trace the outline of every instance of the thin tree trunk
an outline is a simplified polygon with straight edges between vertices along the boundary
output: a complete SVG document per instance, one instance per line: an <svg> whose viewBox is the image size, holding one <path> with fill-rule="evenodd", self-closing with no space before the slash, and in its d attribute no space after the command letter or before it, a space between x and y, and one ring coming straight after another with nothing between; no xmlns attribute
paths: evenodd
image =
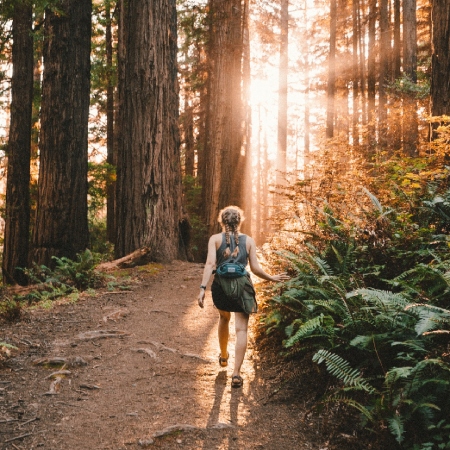
<svg viewBox="0 0 450 450"><path fill-rule="evenodd" d="M394 0L393 3L394 24L393 35L393 46L391 72L390 80L393 81L400 79L401 75L401 51L402 47L401 32L401 5L400 0ZM402 145L402 126L401 111L402 107L398 100L392 99L390 101L389 128L389 146L393 151L400 150Z"/></svg>
<svg viewBox="0 0 450 450"><path fill-rule="evenodd" d="M417 82L417 37L416 0L404 0L403 7L404 18L403 23L404 36L403 43L403 60L404 72L407 78L414 84ZM417 156L418 152L417 148L418 132L417 102L413 94L405 94L403 101L403 149L405 153L410 156Z"/></svg>
<svg viewBox="0 0 450 450"><path fill-rule="evenodd" d="M117 194L117 237L115 249L117 259L143 247L149 247L148 256L151 260L165 262L185 257L180 234L180 222L182 218L181 197L181 173L179 147L177 67L177 21L175 0L147 0L135 1L121 0L121 55L119 83L120 99L119 121L122 138L118 146Z"/></svg>
<svg viewBox="0 0 450 450"><path fill-rule="evenodd" d="M5 226L2 266L3 283L11 284L18 283L22 285L27 283L26 274L19 268L26 268L28 264L30 213L30 176L31 130L33 89L33 51L32 24L32 6L21 1L14 5L12 36L13 37L12 56L13 72L11 82L11 92L12 96L9 135L7 151L8 162L7 171Z"/></svg>
<svg viewBox="0 0 450 450"><path fill-rule="evenodd" d="M287 116L288 104L287 100L288 92L288 55L289 33L289 14L288 10L289 4L289 0L280 0L280 45L279 56L280 54L279 65L278 108L277 157L277 185L285 184L286 180L286 162L288 117Z"/></svg>
<svg viewBox="0 0 450 450"><path fill-rule="evenodd" d="M262 240L261 223L262 225L262 189L263 177L267 174L263 174L262 167L262 141L261 136L262 132L261 109L261 105L258 105L258 120L257 122L258 126L256 148L256 193L255 218L256 220L254 234L257 245L261 245L263 241Z"/></svg>
<svg viewBox="0 0 450 450"><path fill-rule="evenodd" d="M184 150L185 160L184 175L194 177L195 167L195 151L194 128L193 106L190 102L189 95L190 97L190 92L188 88L184 91L184 107L183 122Z"/></svg>
<svg viewBox="0 0 450 450"><path fill-rule="evenodd" d="M387 100L386 87L389 77L389 58L391 54L390 41L389 15L388 8L388 0L380 0L380 44L379 57L380 61L379 74L379 97L378 112L379 134L379 141L382 149L385 149L387 144Z"/></svg>
<svg viewBox="0 0 450 450"><path fill-rule="evenodd" d="M327 86L327 108L326 131L326 137L331 139L334 135L335 95L336 71L336 40L337 18L337 0L330 0L330 30L329 53L328 81Z"/></svg>
<svg viewBox="0 0 450 450"><path fill-rule="evenodd" d="M305 0L305 17L304 21L305 25L305 67L304 71L305 83L305 98L304 102L305 106L304 121L304 165L303 169L304 173L304 178L309 179L310 156L310 80L308 50L308 17L307 0Z"/></svg>
<svg viewBox="0 0 450 450"><path fill-rule="evenodd" d="M86 249L89 241L87 215L87 190L88 126L90 83L91 17L92 4L90 0L67 0L60 3L58 12L47 10L45 17L44 62L44 75L42 93L39 185L36 223L33 235L33 245L32 260L38 264L53 266L52 256L75 259L76 254Z"/></svg>
<svg viewBox="0 0 450 450"><path fill-rule="evenodd" d="M116 158L114 152L114 94L113 71L113 56L112 33L112 20L110 0L105 1L105 14L106 20L105 29L105 37L107 73L107 159L107 163L114 167L116 163ZM109 182L107 188L107 237L110 242L114 242L116 229L115 222L115 182Z"/></svg>
<svg viewBox="0 0 450 450"><path fill-rule="evenodd" d="M367 82L368 104L369 146L373 146L376 142L375 135L376 130L374 113L375 109L375 97L376 75L376 29L377 7L377 0L370 0L369 3L368 32L368 69Z"/></svg>
<svg viewBox="0 0 450 450"><path fill-rule="evenodd" d="M359 97L359 82L358 59L358 53L359 31L358 23L359 7L359 0L352 0L352 29L353 33L352 38L352 138L354 146L358 147L360 143L359 136L359 105L358 101Z"/></svg>
<svg viewBox="0 0 450 450"><path fill-rule="evenodd" d="M366 58L365 33L364 28L361 22L361 15L364 15L365 7L365 0L360 0L360 5L358 13L359 46L359 66L360 88L361 115L362 119L362 125L367 125L367 118L366 87L366 65L365 67Z"/></svg>
<svg viewBox="0 0 450 450"><path fill-rule="evenodd" d="M394 20L393 43L393 51L392 74L392 80L400 79L401 73L401 50L402 46L401 37L401 0L394 0Z"/></svg>

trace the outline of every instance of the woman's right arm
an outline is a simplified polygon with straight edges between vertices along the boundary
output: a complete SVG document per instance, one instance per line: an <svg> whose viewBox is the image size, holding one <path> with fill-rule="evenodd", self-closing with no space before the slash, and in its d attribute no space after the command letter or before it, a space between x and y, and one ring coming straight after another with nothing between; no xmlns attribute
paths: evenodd
<svg viewBox="0 0 450 450"><path fill-rule="evenodd" d="M216 234L210 237L208 244L208 248L207 259L205 264L201 283L200 292L198 298L198 303L201 308L204 308L204 303L205 291L207 283L208 283L213 271L216 264Z"/></svg>

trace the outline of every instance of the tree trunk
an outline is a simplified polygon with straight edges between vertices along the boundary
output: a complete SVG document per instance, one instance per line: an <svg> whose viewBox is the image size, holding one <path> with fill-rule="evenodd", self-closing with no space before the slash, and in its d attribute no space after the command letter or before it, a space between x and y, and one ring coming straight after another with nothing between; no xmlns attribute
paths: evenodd
<svg viewBox="0 0 450 450"><path fill-rule="evenodd" d="M379 134L379 141L380 145L383 150L386 148L387 140L387 100L386 87L389 77L389 59L391 55L390 40L389 14L388 9L388 0L380 0L380 43L379 56L380 60L379 75L379 97L378 112Z"/></svg>
<svg viewBox="0 0 450 450"><path fill-rule="evenodd" d="M359 82L358 59L359 28L358 26L359 6L359 0L353 0L352 3L352 76L352 138L354 147L358 147L360 143L359 134L359 101L358 103L359 95Z"/></svg>
<svg viewBox="0 0 450 450"><path fill-rule="evenodd" d="M116 158L114 152L114 94L113 71L113 55L112 24L111 5L110 0L105 1L105 15L106 19L105 28L105 44L106 48L107 80L107 163L114 167L116 163ZM114 242L116 229L115 222L115 182L109 182L107 188L107 237L110 242Z"/></svg>
<svg viewBox="0 0 450 450"><path fill-rule="evenodd" d="M243 40L242 31L242 11L241 0L224 1L220 0L209 0L210 35L207 59L209 64L208 73L208 92L205 135L204 175L202 195L205 208L205 223L208 234L212 234L219 230L217 218L220 209L230 204L240 205L243 199L242 188L245 171L244 162L245 158L241 154L243 140L242 69Z"/></svg>
<svg viewBox="0 0 450 450"><path fill-rule="evenodd" d="M432 6L432 14L433 32L432 39L433 43L431 79L431 112L432 116L450 115L450 85L449 81L450 69L450 0L434 0Z"/></svg>
<svg viewBox="0 0 450 450"><path fill-rule="evenodd" d="M304 72L305 82L304 105L305 109L304 116L304 165L303 169L304 175L304 179L308 179L310 170L310 133L311 129L310 124L310 81L309 58L308 54L309 52L309 42L308 38L309 34L308 25L308 15L307 0L305 0L305 14L304 18L305 34L304 44L305 66Z"/></svg>
<svg viewBox="0 0 450 450"><path fill-rule="evenodd" d="M358 19L359 41L359 70L360 88L361 120L363 126L367 125L367 115L366 92L366 69L365 65L366 61L366 56L365 34L364 27L362 23L361 16L364 16L365 10L365 0L360 0L359 4Z"/></svg>
<svg viewBox="0 0 450 450"><path fill-rule="evenodd" d="M289 4L289 0L280 0L280 38L279 63L278 110L277 157L277 185L284 185L286 182L286 164L287 138L288 116L287 117L288 103L287 97L288 95L288 55L289 33L289 14L288 10Z"/></svg>
<svg viewBox="0 0 450 450"><path fill-rule="evenodd" d="M250 93L251 62L250 47L249 14L249 0L243 0L243 7L242 21L243 25L243 63L242 67L243 87L243 110L244 114L243 121L243 141L242 150L244 159L245 175L241 189L243 190L242 195L243 196L242 203L244 211L246 211L246 219L243 224L242 231L245 233L252 234L252 224L253 190L250 188L245 190L243 186L253 186L252 153L252 147L251 142L252 130L251 126L252 122L252 110L249 103Z"/></svg>
<svg viewBox="0 0 450 450"><path fill-rule="evenodd" d="M401 74L401 49L402 45L401 40L401 4L400 0L394 0L394 20L393 43L393 50L392 73L392 81L400 78Z"/></svg>
<svg viewBox="0 0 450 450"><path fill-rule="evenodd" d="M403 43L403 66L405 76L413 83L417 83L417 37L416 0L404 0L403 7L404 18L403 23L404 36ZM410 156L417 156L418 152L417 148L418 130L417 103L413 93L409 94L405 94L403 100L403 149L404 153Z"/></svg>
<svg viewBox="0 0 450 450"><path fill-rule="evenodd" d="M390 78L391 82L400 79L401 75L401 50L402 46L401 33L401 7L400 0L394 0L393 5L394 24L393 33L393 46L391 70ZM402 126L401 111L402 107L398 100L391 97L389 101L389 122L388 137L389 147L391 151L400 150L402 145Z"/></svg>
<svg viewBox="0 0 450 450"><path fill-rule="evenodd" d="M88 126L90 83L91 15L92 5L90 0L66 0L60 2L58 12L47 10L45 15L44 72L42 95L40 149L39 184L36 222L33 237L33 247L32 258L36 263L52 266L52 256L75 258L77 253L85 250L89 243L87 216L87 170Z"/></svg>
<svg viewBox="0 0 450 450"><path fill-rule="evenodd" d="M178 122L177 51L177 21L175 0L121 0L120 38L124 41L119 44L120 49L119 78L119 110L118 119L121 136L118 148L117 187L117 237L115 249L117 259L142 247L149 247L149 258L154 261L166 262L182 256L180 248L181 192L181 177Z"/></svg>
<svg viewBox="0 0 450 450"><path fill-rule="evenodd" d="M335 102L336 65L336 40L337 18L337 0L330 0L330 30L329 61L327 91L327 108L326 131L326 137L331 139L334 135L334 124Z"/></svg>
<svg viewBox="0 0 450 450"><path fill-rule="evenodd" d="M375 145L375 116L374 118L375 105L376 69L376 29L377 7L377 0L369 0L368 32L368 67L367 82L368 104L368 119L369 133L368 137L370 146Z"/></svg>
<svg viewBox="0 0 450 450"><path fill-rule="evenodd" d="M28 264L30 213L30 176L31 130L33 89L33 38L31 33L32 29L32 7L28 3L20 1L14 5L12 36L13 37L12 56L13 72L11 82L11 93L12 97L9 136L7 151L8 162L7 171L6 202L4 244L2 266L3 282L11 284L17 283L24 285L27 281L25 274L18 268L25 268Z"/></svg>
<svg viewBox="0 0 450 450"><path fill-rule="evenodd" d="M190 90L187 84L187 81L185 81L186 87L184 94L184 104L183 121L184 151L185 161L184 174L188 176L194 177L195 169L195 150L194 127L193 106L190 101Z"/></svg>

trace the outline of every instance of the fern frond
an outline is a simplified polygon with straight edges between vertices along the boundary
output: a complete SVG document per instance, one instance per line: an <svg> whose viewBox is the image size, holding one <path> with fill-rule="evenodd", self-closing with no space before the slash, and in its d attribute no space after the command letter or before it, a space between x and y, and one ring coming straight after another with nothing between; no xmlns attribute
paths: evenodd
<svg viewBox="0 0 450 450"><path fill-rule="evenodd" d="M363 405L355 400L354 399L339 395L329 396L329 400L332 402L344 404L352 407L356 409L366 417L369 422L374 422L374 417L368 408L367 408Z"/></svg>
<svg viewBox="0 0 450 450"><path fill-rule="evenodd" d="M302 339L309 335L314 331L325 326L325 328L329 329L333 327L334 323L333 319L329 316L325 316L324 314L320 314L320 315L309 320L302 324L294 335L287 340L284 344L286 348L292 347L294 345Z"/></svg>
<svg viewBox="0 0 450 450"><path fill-rule="evenodd" d="M403 421L401 416L395 415L395 416L387 418L388 425L389 429L394 436L396 440L400 445L403 440L404 428L404 426Z"/></svg>
<svg viewBox="0 0 450 450"><path fill-rule="evenodd" d="M380 214L384 213L384 209L377 197L370 192L367 188L363 187L362 188L362 189L369 198Z"/></svg>
<svg viewBox="0 0 450 450"><path fill-rule="evenodd" d="M390 386L394 383L400 379L406 379L412 376L414 369L412 366L405 366L407 367L394 368L388 371L385 376L385 384L386 386Z"/></svg>
<svg viewBox="0 0 450 450"><path fill-rule="evenodd" d="M352 369L349 363L341 357L321 348L313 357L313 361L319 364L324 362L329 373L339 379L343 381L345 385L353 386L369 393L375 393L376 391L361 375L358 369Z"/></svg>
<svg viewBox="0 0 450 450"><path fill-rule="evenodd" d="M330 276L334 275L332 269L328 263L323 259L317 256L312 256L311 258L317 266L319 270L323 272L324 275Z"/></svg>

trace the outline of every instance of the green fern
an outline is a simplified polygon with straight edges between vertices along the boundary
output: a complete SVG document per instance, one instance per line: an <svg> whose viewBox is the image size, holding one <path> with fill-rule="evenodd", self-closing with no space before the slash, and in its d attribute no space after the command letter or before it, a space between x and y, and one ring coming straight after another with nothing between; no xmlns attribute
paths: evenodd
<svg viewBox="0 0 450 450"><path fill-rule="evenodd" d="M395 416L389 417L387 419L389 429L394 436L396 440L400 445L404 439L404 424L401 416L397 415L393 415Z"/></svg>
<svg viewBox="0 0 450 450"><path fill-rule="evenodd" d="M339 379L342 380L345 385L353 386L369 393L375 393L376 389L367 382L361 375L360 371L356 369L352 369L349 363L341 357L326 350L322 349L317 352L313 357L313 361L319 364L324 362L329 373Z"/></svg>
<svg viewBox="0 0 450 450"><path fill-rule="evenodd" d="M331 317L320 314L320 315L307 321L301 325L294 335L287 340L284 345L286 348L290 348L306 337L311 335L314 331L319 329L322 336L333 334L333 330L334 322Z"/></svg>

